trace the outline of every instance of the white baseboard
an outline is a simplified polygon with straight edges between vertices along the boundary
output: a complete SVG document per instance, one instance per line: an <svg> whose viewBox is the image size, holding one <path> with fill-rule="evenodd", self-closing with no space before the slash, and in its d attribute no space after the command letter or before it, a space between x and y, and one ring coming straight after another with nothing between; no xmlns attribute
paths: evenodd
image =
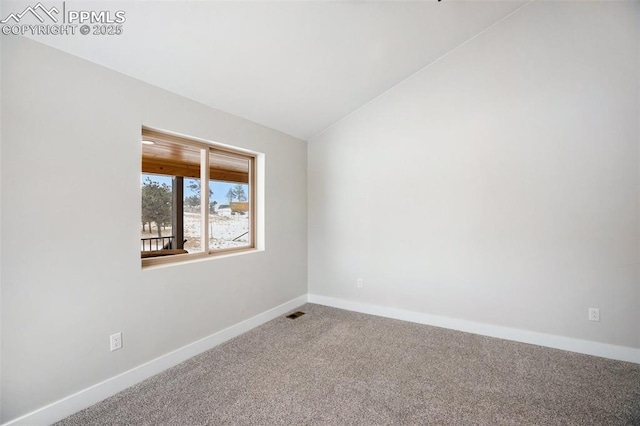
<svg viewBox="0 0 640 426"><path fill-rule="evenodd" d="M34 425L48 425L90 406L129 387L237 336L284 314L307 302L358 312L488 336L591 355L640 364L640 349L619 346L565 337L433 315L400 309L367 304L319 295L309 294L299 297L225 329L120 374L6 423L1 426Z"/></svg>
<svg viewBox="0 0 640 426"><path fill-rule="evenodd" d="M308 302L363 313L461 331L481 335L564 350L579 353L640 364L640 349L607 344L511 328L433 315L412 311L375 305L365 304L357 302L313 294L308 294Z"/></svg>
<svg viewBox="0 0 640 426"><path fill-rule="evenodd" d="M2 426L33 425L48 425L86 408L146 379L252 329L284 314L308 302L306 294L276 307L173 351L90 387L6 423Z"/></svg>

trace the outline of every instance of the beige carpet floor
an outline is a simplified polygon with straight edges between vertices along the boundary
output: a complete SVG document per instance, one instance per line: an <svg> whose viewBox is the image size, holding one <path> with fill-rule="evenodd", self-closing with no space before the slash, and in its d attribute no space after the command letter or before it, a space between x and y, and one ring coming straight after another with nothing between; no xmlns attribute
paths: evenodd
<svg viewBox="0 0 640 426"><path fill-rule="evenodd" d="M296 319L279 318L149 379L62 421L61 425L392 425L640 425L640 365L616 361L340 310L307 303L301 310L307 313Z"/></svg>

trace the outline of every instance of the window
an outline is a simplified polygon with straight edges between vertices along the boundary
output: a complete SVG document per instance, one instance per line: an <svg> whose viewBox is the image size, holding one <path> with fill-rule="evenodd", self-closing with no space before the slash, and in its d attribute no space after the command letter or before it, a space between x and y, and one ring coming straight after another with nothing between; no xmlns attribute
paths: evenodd
<svg viewBox="0 0 640 426"><path fill-rule="evenodd" d="M141 192L141 256L143 266L194 258L215 254L256 248L255 215L255 172L256 154L142 128Z"/></svg>

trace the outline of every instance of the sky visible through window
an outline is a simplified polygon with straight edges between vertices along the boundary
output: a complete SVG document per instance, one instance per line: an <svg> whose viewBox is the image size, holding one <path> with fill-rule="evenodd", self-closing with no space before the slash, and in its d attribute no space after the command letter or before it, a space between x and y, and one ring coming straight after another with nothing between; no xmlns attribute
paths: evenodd
<svg viewBox="0 0 640 426"><path fill-rule="evenodd" d="M226 205L230 202L227 196L228 191L237 184L228 182L214 181L210 181L210 188L213 192L213 196L210 197L210 203L216 201L218 205ZM151 181L172 186L172 178L169 176L146 174L142 173L141 176L141 186L148 177ZM185 178L184 196L186 197L196 195L194 191L188 188L188 182L193 179ZM245 194L248 194L248 185L242 184L245 189Z"/></svg>

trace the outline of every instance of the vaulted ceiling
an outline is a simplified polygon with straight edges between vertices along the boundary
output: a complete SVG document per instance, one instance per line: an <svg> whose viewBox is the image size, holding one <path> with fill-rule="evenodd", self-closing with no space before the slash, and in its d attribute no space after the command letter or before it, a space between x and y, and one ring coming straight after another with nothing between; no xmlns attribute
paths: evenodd
<svg viewBox="0 0 640 426"><path fill-rule="evenodd" d="M77 9L123 11L127 13L122 35L104 36L88 35L31 37L41 42L210 106L242 117L306 140L505 17L525 3L520 1L484 1L427 0L416 2L339 2L319 1L259 2L151 1L109 2L99 1L66 3ZM18 10L23 3L3 1L2 11Z"/></svg>

